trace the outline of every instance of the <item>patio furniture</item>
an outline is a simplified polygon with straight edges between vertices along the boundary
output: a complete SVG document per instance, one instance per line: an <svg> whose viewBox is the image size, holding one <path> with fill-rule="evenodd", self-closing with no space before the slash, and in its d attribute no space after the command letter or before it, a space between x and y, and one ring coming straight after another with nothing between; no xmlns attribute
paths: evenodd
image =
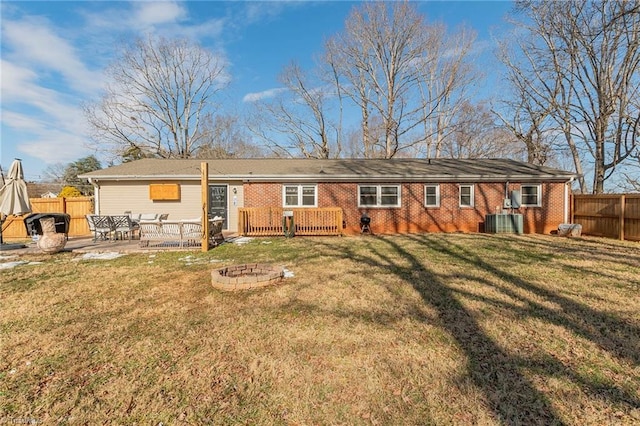
<svg viewBox="0 0 640 426"><path fill-rule="evenodd" d="M96 215L91 214L87 214L85 215L90 232L93 234L95 233L95 227L92 217Z"/></svg>
<svg viewBox="0 0 640 426"><path fill-rule="evenodd" d="M224 243L224 237L222 232L224 220L223 219L219 219L213 218L215 219L210 220L209 227L210 242L214 246Z"/></svg>
<svg viewBox="0 0 640 426"><path fill-rule="evenodd" d="M114 233L114 237L117 239L118 234L120 234L122 240L127 235L129 240L131 242L134 231L138 229L139 225L133 223L129 215L113 215L110 216L112 223L112 229Z"/></svg>
<svg viewBox="0 0 640 426"><path fill-rule="evenodd" d="M96 215L89 215L87 219L93 222L94 237L93 241L95 242L99 239L103 240L109 240L113 241L111 235L114 230L112 221L110 216Z"/></svg>
<svg viewBox="0 0 640 426"><path fill-rule="evenodd" d="M180 221L172 221L140 222L140 247L176 247L180 248L193 247L197 247L201 245L203 232L201 222L193 220L184 220ZM220 244L225 240L222 234L222 227L223 221L211 221L209 236L211 242L214 247Z"/></svg>
<svg viewBox="0 0 640 426"><path fill-rule="evenodd" d="M141 222L155 222L165 220L169 219L168 218L169 214L146 213L142 213L144 214L132 214L130 215L134 221Z"/></svg>
<svg viewBox="0 0 640 426"><path fill-rule="evenodd" d="M172 246L183 247L183 242L180 222L162 222L158 221L154 222L140 220L140 246L145 247L151 247L155 246L164 247L170 247Z"/></svg>
<svg viewBox="0 0 640 426"><path fill-rule="evenodd" d="M24 217L24 224L26 228L27 234L31 236L45 234L41 224L42 219L51 218L54 220L54 232L56 233L65 234L65 238L67 237L69 230L71 218L69 214L61 213L34 213Z"/></svg>

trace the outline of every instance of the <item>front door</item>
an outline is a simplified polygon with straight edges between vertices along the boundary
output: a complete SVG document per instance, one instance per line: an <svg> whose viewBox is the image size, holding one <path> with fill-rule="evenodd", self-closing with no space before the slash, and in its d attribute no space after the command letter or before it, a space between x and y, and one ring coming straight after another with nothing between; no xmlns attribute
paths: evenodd
<svg viewBox="0 0 640 426"><path fill-rule="evenodd" d="M209 217L212 218L216 216L222 217L224 221L223 224L223 229L228 229L227 224L228 212L228 208L227 185L209 185Z"/></svg>

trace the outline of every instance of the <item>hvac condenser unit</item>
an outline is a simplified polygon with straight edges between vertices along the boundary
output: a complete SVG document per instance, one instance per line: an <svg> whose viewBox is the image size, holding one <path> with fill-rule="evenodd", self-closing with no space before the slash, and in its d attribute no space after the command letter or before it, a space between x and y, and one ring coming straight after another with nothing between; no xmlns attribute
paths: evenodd
<svg viewBox="0 0 640 426"><path fill-rule="evenodd" d="M522 214L490 214L485 216L485 233L510 233L523 234L523 218Z"/></svg>

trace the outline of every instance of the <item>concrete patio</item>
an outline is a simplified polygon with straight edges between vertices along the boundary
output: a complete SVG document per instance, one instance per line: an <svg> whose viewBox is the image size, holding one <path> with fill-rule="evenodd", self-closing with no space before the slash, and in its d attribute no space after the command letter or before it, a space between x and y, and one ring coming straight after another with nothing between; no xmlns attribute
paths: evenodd
<svg viewBox="0 0 640 426"><path fill-rule="evenodd" d="M69 237L63 252L90 253L119 252L120 253L151 253L161 251L200 251L200 247L180 248L176 246L156 247L141 247L139 240L135 239L131 240L125 239L112 241L110 240L98 240L94 242L92 236L86 236L82 237ZM40 254L44 253L38 247L36 242L26 242L23 248L13 248L0 251L4 255ZM223 233L226 242L234 239L237 235L233 233ZM12 246L17 242L7 242ZM214 249L215 247L209 248Z"/></svg>

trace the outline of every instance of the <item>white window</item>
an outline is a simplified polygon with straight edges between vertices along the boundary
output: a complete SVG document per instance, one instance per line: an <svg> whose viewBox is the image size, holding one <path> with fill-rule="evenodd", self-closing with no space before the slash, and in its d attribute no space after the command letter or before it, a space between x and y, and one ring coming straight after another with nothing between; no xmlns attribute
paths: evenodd
<svg viewBox="0 0 640 426"><path fill-rule="evenodd" d="M424 203L426 207L440 207L440 197L439 184L434 185L425 185L424 189L425 193L425 199Z"/></svg>
<svg viewBox="0 0 640 426"><path fill-rule="evenodd" d="M283 193L284 207L317 207L317 185L285 185L283 188Z"/></svg>
<svg viewBox="0 0 640 426"><path fill-rule="evenodd" d="M463 184L459 186L459 207L474 207L474 185Z"/></svg>
<svg viewBox="0 0 640 426"><path fill-rule="evenodd" d="M360 185L358 188L358 197L359 207L400 207L401 203L401 192L400 185Z"/></svg>
<svg viewBox="0 0 640 426"><path fill-rule="evenodd" d="M521 206L541 206L541 185L521 185Z"/></svg>

